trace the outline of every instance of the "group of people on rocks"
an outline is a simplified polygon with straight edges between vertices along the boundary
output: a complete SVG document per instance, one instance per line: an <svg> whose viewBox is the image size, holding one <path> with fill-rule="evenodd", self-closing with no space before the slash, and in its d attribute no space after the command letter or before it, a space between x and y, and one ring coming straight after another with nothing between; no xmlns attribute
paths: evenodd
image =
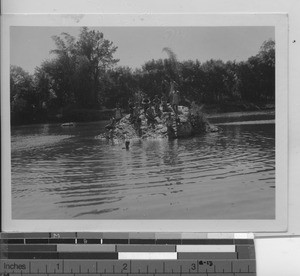
<svg viewBox="0 0 300 276"><path fill-rule="evenodd" d="M158 117L160 118L163 112L169 112L171 111L168 105L168 98L164 93L161 98L157 95L151 100L148 96L144 94L139 90L135 92L135 93L133 98L129 99L128 103L130 114L130 118L132 123L139 125L140 111L142 110L147 120L147 124L154 127L157 122L155 118ZM173 110L177 118L178 112L178 107L180 99L179 91L174 88L174 84L172 81L170 92L170 102Z"/></svg>
<svg viewBox="0 0 300 276"><path fill-rule="evenodd" d="M180 122L178 115L178 106L180 102L180 92L175 88L176 84L173 80L170 85L170 90L169 97L165 94L162 95L160 99L158 95L157 95L151 100L148 95L144 94L141 90L137 90L134 94L132 98L129 99L128 104L130 115L130 121L138 132L139 136L141 136L141 126L142 122L140 114L141 116L142 112L147 120L147 124L154 128L157 123L156 117L161 118L163 112L168 112L166 119L166 124L168 132L168 137L175 137L176 135L177 127ZM110 124L106 126L106 129L112 131L116 123L121 119L123 115L119 103L117 103L115 110L115 116L111 120ZM190 117L196 117L197 109L198 106L193 101L192 103L185 98L183 99L190 103ZM173 112L176 118L172 117Z"/></svg>

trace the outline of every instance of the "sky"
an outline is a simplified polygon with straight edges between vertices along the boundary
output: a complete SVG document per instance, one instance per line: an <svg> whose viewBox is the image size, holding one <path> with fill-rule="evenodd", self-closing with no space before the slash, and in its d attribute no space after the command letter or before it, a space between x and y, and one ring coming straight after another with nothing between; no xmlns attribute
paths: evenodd
<svg viewBox="0 0 300 276"><path fill-rule="evenodd" d="M257 54L263 42L269 39L275 39L275 28L266 26L252 27L242 26L240 27L109 27L89 28L103 32L104 38L113 42L118 48L114 56L115 58L120 59L118 65L123 66L128 66L132 68L139 68L147 61L154 59L167 58L167 53L161 50L165 47L169 47L176 55L179 61L198 59L201 63L211 59L220 59L224 61L241 61L246 60L250 57ZM66 32L78 38L81 29L77 27L11 27L10 44L10 64L22 67L26 71L33 74L36 67L40 65L42 61L51 59L56 56L49 52L55 48L54 40L50 37Z"/></svg>

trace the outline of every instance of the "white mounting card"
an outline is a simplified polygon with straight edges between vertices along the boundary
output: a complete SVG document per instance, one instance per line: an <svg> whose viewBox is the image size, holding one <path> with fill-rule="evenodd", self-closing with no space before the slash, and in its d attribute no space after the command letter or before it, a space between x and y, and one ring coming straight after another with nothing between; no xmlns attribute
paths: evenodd
<svg viewBox="0 0 300 276"><path fill-rule="evenodd" d="M288 215L288 20L287 14L229 14L152 14L26 15L3 15L2 20L2 51L1 56L2 88L2 152L3 168L2 181L3 231L100 231L195 232L286 232ZM215 121L221 131L184 140L168 141L132 140L130 151L123 150L123 144L110 144L100 139L101 123L81 123L66 129L57 122L43 121L39 124L14 124L14 111L27 105L29 100L21 100L24 90L12 99L12 72L18 74L17 66L28 72L22 75L32 79L35 89L41 85L40 73L54 73L48 80L52 85L48 92L49 105L59 99L61 108L65 108L55 74L61 70L57 67L58 47L64 42L77 47L75 42L84 34L82 27L87 27L85 35L100 32L117 47L114 57L118 60L120 68L113 70L152 77L151 60L157 67L161 61L167 67L170 56L165 48L175 53L178 66L181 94L189 81L188 66L198 66L205 74L197 77L202 81L202 85L186 92L187 97L200 94L205 96L196 99L208 107L208 120L225 117L230 121ZM209 100L210 90L205 88L206 78L214 70L236 66L241 74L243 68L249 69L270 45L275 52L274 106L268 102L268 112L258 107L259 111L240 114L237 121L233 112L225 114L213 114ZM82 69L87 63L77 55L77 64L81 62ZM113 100L123 99L121 94L114 94ZM226 74L222 72L222 83L226 82ZM109 94L102 86L98 92ZM80 80L73 90L79 91ZM249 77L256 70L244 73ZM162 83L155 86L163 90ZM48 105L40 101L41 107Z"/></svg>

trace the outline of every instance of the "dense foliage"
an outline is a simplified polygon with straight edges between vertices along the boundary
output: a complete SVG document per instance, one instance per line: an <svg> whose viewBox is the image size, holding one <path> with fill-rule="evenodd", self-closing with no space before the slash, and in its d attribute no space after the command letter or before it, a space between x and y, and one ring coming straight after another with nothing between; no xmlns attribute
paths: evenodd
<svg viewBox="0 0 300 276"><path fill-rule="evenodd" d="M166 59L152 60L147 62L139 69L116 66L118 60L113 58L117 48L111 41L104 39L103 33L86 28L82 28L78 39L66 33L53 37L56 47L52 52L55 56L54 58L43 62L35 71L34 75L29 74L19 67L11 66L10 80L11 102L11 120L13 124L19 124L57 120L70 119L76 110L80 110L82 120L88 120L99 119L99 110L107 108L114 108L117 100L125 110L128 105L128 101L138 89L152 97L157 94L160 96L164 93L168 94L171 80L175 80L182 100L194 100L199 104L206 104L206 106L215 106L224 111L233 109L238 106L246 108L250 106L262 107L275 101L275 41L269 40L264 42L258 54L243 62L212 60L201 63L197 60L179 62L170 48L162 49L167 55ZM85 111L89 114L88 118L84 118ZM93 112L97 112L97 116L92 116Z"/></svg>

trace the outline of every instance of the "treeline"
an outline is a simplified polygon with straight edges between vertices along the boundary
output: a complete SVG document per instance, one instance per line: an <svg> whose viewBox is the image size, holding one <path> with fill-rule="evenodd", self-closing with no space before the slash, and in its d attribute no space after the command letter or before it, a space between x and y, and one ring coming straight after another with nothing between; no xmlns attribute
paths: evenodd
<svg viewBox="0 0 300 276"><path fill-rule="evenodd" d="M52 59L45 61L35 69L35 73L31 75L19 67L11 66L10 79L11 105L11 124L19 124L65 120L97 120L103 118L103 110L113 108L118 101L123 108L128 108L128 100L139 89L152 98L156 95L168 94L170 87L170 81L175 80L182 99L194 100L199 104L206 104L206 106L216 106L222 110L231 110L236 107L246 108L250 106L262 107L275 102L275 42L271 40L265 41L262 45L258 54L243 62L212 60L201 63L197 60L178 62L172 50L165 48L168 58L148 61L141 68L133 70L128 67L115 66L119 61L113 57L118 48L110 41L104 38L103 32L82 28L78 39L66 33L53 37L56 47L51 52L55 55Z"/></svg>

